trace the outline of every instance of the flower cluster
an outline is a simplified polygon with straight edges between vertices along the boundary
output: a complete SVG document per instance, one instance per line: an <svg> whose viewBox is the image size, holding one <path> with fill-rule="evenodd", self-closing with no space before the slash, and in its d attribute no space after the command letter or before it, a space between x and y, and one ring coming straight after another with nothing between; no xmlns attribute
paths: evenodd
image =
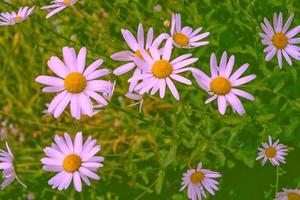
<svg viewBox="0 0 300 200"><path fill-rule="evenodd" d="M228 106L231 106L233 112L241 115L245 115L245 109L239 97L252 101L255 97L239 88L257 77L253 74L242 76L249 67L247 62L234 71L235 61L235 56L223 53L219 63L215 54L211 53L210 64L210 75L207 75L197 67L193 67L199 58L193 57L191 53L187 53L174 58L173 54L174 48L190 49L208 45L209 41L203 41L211 34L207 32L201 33L202 27L194 28L187 26L182 26L181 14L173 14L170 33L161 33L155 38L153 28L149 28L145 37L143 24L139 24L136 37L128 29L122 29L121 33L130 50L124 50L111 55L112 60L126 62L113 71L114 75L119 76L133 70L132 76L128 79L129 87L126 96L132 99L142 101L144 95L152 96L158 94L161 99L165 98L168 89L176 100L180 101L180 94L173 81L192 86L192 82L183 73L191 72L198 85L211 96L205 101L205 105L216 100L218 105L218 110L221 115L225 114ZM78 120L84 115L91 117L97 113L99 108L108 105L114 92L115 82L101 79L111 72L107 69L99 69L103 63L103 59L98 59L86 67L87 48L82 47L77 55L74 48L62 47L62 59L56 56L52 56L47 63L49 68L56 76L41 75L36 78L36 82L45 85L42 91L46 93L58 93L48 105L47 113L58 118L70 104L71 116ZM99 180L100 178L96 173L99 168L103 166L104 157L95 155L101 150L100 146L96 145L96 140L89 136L84 143L82 132L77 132L73 143L70 135L66 133L62 136L54 136L54 143L44 149L46 157L41 159L43 170L57 173L48 183L53 189L64 190L68 188L73 181L75 191L82 192L82 181L89 186L90 179ZM282 69L282 54L290 66L292 63L290 56L300 61L300 48L294 44L300 43L300 39L293 37L300 32L300 25L288 31L294 16L290 16L288 20L284 25L282 13L274 13L274 26L265 18L261 25L264 32L259 34L262 38L262 43L266 45L266 61L270 61L277 52L278 65ZM219 188L219 182L214 180L221 177L221 173L202 168L201 161L195 169L189 169L183 176L181 191L187 188L188 198L192 200L207 198L206 190L210 195L214 195ZM269 142L262 144L263 148L259 148L257 160L261 160L264 166L268 160L276 167L285 162L285 157L288 151L287 146L280 144L278 139L274 144L270 135ZM1 189L7 186L16 179L23 185L16 174L13 155L7 143L6 144L7 151L0 150L0 168L3 172L4 181L1 185ZM23 7L16 13L1 13L0 20L0 25L12 25L24 21L32 12L34 8ZM51 5L42 7L42 9L52 9L46 17L50 17L64 9L75 4L77 0L54 0ZM298 189L292 190L285 189L276 195L276 200L291 199L299 199L300 193Z"/></svg>
<svg viewBox="0 0 300 200"><path fill-rule="evenodd" d="M159 92L160 98L165 98L166 90L168 88L176 100L180 99L179 93L174 83L176 81L186 85L191 85L192 81L180 74L187 71L191 72L199 85L212 96L206 103L218 99L219 112L224 115L228 103L232 106L233 111L241 115L245 113L244 107L237 96L243 97L249 100L255 100L251 94L236 88L254 79L256 75L251 75L244 77L240 77L247 69L249 65L245 64L231 75L235 62L234 56L231 56L227 64L227 52L223 53L220 65L217 64L216 57L213 52L211 56L211 79L199 69L194 67L189 66L198 61L198 58L192 57L192 53L184 54L176 58L172 59L172 55L173 47L184 48L190 49L209 44L209 41L201 41L209 35L208 31L200 34L202 27L194 29L188 26L182 27L180 14L173 14L172 19L171 34L161 33L157 38L153 40L153 28L149 28L145 44L143 26L140 24L138 28L137 39L129 30L121 30L123 36L131 51L126 50L114 54L110 57L115 60L129 62L117 68L114 72L115 75L121 75L135 68L133 75L128 81L130 83L129 90L126 96L135 100L141 100L143 94L154 95Z"/></svg>
<svg viewBox="0 0 300 200"><path fill-rule="evenodd" d="M47 147L43 150L47 157L41 159L41 163L43 164L43 170L57 173L54 177L49 180L48 183L53 189L64 190L68 188L73 180L75 191L82 192L82 181L90 187L91 184L89 179L99 180L100 176L96 174L97 170L103 166L104 157L95 155L102 149L99 145L96 145L96 140L89 136L85 142L83 140L82 132L78 132L75 137L74 142L72 142L71 136L66 132L63 137L56 135L54 138L55 143L51 143L51 147ZM3 177L4 181L1 185L1 189L6 187L16 179L22 186L27 187L20 180L16 174L14 162L13 163L14 157L7 143L6 144L7 151L1 150L0 148L0 170L3 170Z"/></svg>

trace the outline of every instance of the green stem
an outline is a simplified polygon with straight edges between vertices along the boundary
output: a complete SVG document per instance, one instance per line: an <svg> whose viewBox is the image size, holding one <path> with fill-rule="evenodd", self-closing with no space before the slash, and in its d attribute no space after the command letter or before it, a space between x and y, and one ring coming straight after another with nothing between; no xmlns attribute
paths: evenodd
<svg viewBox="0 0 300 200"><path fill-rule="evenodd" d="M139 195L139 196L134 199L134 200L138 200L142 198L147 192L149 190L153 187L156 183L158 179L158 178L148 187L147 188L148 190L144 190L144 192Z"/></svg>
<svg viewBox="0 0 300 200"><path fill-rule="evenodd" d="M156 120L149 118L145 119L140 117L141 116L135 115L122 108L118 105L113 103L114 102L110 102L109 105L114 109L118 111L120 111L125 114L137 119L143 122L150 123L154 124L152 125L157 125L157 128L163 129L165 130L169 130L170 128L165 124L161 122L158 125L156 122Z"/></svg>
<svg viewBox="0 0 300 200"><path fill-rule="evenodd" d="M279 174L280 168L281 167L277 167L276 170L276 175L275 190L275 197L277 192L278 192L279 182L280 172Z"/></svg>
<svg viewBox="0 0 300 200"><path fill-rule="evenodd" d="M70 128L68 127L57 126L44 123L42 123L36 120L37 121L31 121L27 119L23 118L18 118L18 121L20 121L26 124L36 125L40 127L54 128L60 130L70 130ZM5 112L0 111L0 114L3 115L4 115L12 120L17 120L16 117L13 116Z"/></svg>
<svg viewBox="0 0 300 200"><path fill-rule="evenodd" d="M42 163L40 162L34 162L36 163L33 162L29 163L17 164L16 167L18 168L23 167L21 168L25 167L28 167L38 165L42 165Z"/></svg>
<svg viewBox="0 0 300 200"><path fill-rule="evenodd" d="M16 180L25 188L27 188L27 186L17 177L19 176L16 176Z"/></svg>
<svg viewBox="0 0 300 200"><path fill-rule="evenodd" d="M148 120L141 118L140 117L129 112L122 108L118 105L117 105L112 102L110 102L109 105L113 108L117 110L122 112L123 113L139 120L144 122L148 122Z"/></svg>

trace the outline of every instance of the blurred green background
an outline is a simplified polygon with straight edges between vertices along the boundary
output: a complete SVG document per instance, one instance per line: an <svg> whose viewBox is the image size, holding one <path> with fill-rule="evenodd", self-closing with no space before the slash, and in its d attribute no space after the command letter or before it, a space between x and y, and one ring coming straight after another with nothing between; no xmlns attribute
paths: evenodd
<svg viewBox="0 0 300 200"><path fill-rule="evenodd" d="M0 0L0 12L15 10L22 6L36 6L35 12L24 22L14 26L0 27L0 125L1 131L0 148L4 148L7 139L15 156L19 177L27 184L28 189L22 188L16 181L10 186L0 192L0 199L59 199L128 200L187 200L186 192L179 193L182 175L189 167L195 167L200 160L206 168L221 172L220 189L216 196L208 199L227 200L254 200L273 199L276 191L286 188L297 188L300 183L299 165L300 157L300 120L299 116L300 106L300 62L295 61L291 68L284 62L283 70L279 70L276 57L269 63L265 63L263 49L258 33L262 31L260 25L264 16L271 20L274 12L283 12L285 22L292 12L296 16L291 28L300 24L300 0L167 0L163 1L151 0L81 0L74 6L67 9L45 21L46 11L42 11L38 7L49 4L50 0L35 0L9 1ZM223 51L236 55L235 69L245 63L251 64L246 74L256 73L257 78L242 88L256 96L255 102L243 101L247 114L241 118L228 109L225 116L221 116L217 111L216 101L208 106L203 103L209 96L193 81L193 86L177 85L182 99L177 103L168 92L167 97L162 100L157 97L146 97L142 114L138 114L138 106L127 107L134 102L123 97L128 87L127 80L131 73L120 77L111 76L107 79L117 80L116 90L111 103L103 111L91 118L84 118L78 121L72 118L68 110L57 120L42 113L46 104L54 97L50 94L42 94L41 87L34 80L39 74L49 74L46 62L53 55L61 56L61 49L65 46L74 47L77 51L84 46L88 48L88 64L98 58L104 58L104 67L114 69L123 63L110 60L110 55L127 47L120 33L120 28L126 28L135 33L139 22L143 23L145 30L153 26L155 35L170 31L169 22L173 12L181 13L183 24L196 28L200 26L211 33L208 46L187 50L174 49L173 57L189 52L200 59L194 66L208 73L210 53L215 52L219 60ZM85 138L90 134L103 146L100 154L106 158L104 163L105 167L98 171L102 178L99 182L93 181L91 187L84 186L82 193L76 193L72 187L62 192L51 189L46 182L55 174L42 171L40 161L43 156L43 148L50 145L54 135L67 132L73 135L78 131L83 131ZM286 164L277 169L269 164L263 167L255 159L258 152L257 148L269 135L278 138L290 148ZM185 75L192 79L191 73Z"/></svg>

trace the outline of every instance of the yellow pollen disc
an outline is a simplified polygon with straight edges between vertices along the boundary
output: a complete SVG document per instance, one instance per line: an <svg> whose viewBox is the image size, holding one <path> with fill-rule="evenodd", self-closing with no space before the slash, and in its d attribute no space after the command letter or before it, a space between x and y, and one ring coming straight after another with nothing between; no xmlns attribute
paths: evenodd
<svg viewBox="0 0 300 200"><path fill-rule="evenodd" d="M223 77L216 77L216 78L212 80L210 86L211 86L211 90L216 94L220 95L224 95L230 92L231 88L231 84L230 82L227 78Z"/></svg>
<svg viewBox="0 0 300 200"><path fill-rule="evenodd" d="M288 193L287 198L288 196L288 200L300 200L300 195L295 193Z"/></svg>
<svg viewBox="0 0 300 200"><path fill-rule="evenodd" d="M164 60L159 60L154 63L152 67L152 71L153 75L157 78L165 78L167 77L172 73L173 69L172 65L168 61Z"/></svg>
<svg viewBox="0 0 300 200"><path fill-rule="evenodd" d="M274 158L276 156L277 152L277 150L275 148L271 147L267 148L265 151L265 155L269 158Z"/></svg>
<svg viewBox="0 0 300 200"><path fill-rule="evenodd" d="M72 154L71 154L66 157L65 158L63 162L63 166L64 170L70 173L72 173L76 171L80 168L81 164L81 159L78 155Z"/></svg>
<svg viewBox="0 0 300 200"><path fill-rule="evenodd" d="M184 34L180 33L176 33L173 37L173 40L178 44L183 47L187 46L189 43L189 38Z"/></svg>
<svg viewBox="0 0 300 200"><path fill-rule="evenodd" d="M282 49L286 47L288 43L288 39L285 34L280 32L281 33L276 33L272 38L273 45L277 48L280 49Z"/></svg>
<svg viewBox="0 0 300 200"><path fill-rule="evenodd" d="M23 18L21 16L17 16L16 15L15 20L17 23L21 21Z"/></svg>
<svg viewBox="0 0 300 200"><path fill-rule="evenodd" d="M64 2L66 5L70 5L71 4L71 0L64 0Z"/></svg>
<svg viewBox="0 0 300 200"><path fill-rule="evenodd" d="M70 72L66 77L64 81L64 86L67 91L71 93L78 93L82 92L85 88L87 83L85 78L81 73L75 72Z"/></svg>
<svg viewBox="0 0 300 200"><path fill-rule="evenodd" d="M190 178L192 183L195 184L199 183L204 179L205 175L204 173L200 172L196 172L192 174Z"/></svg>

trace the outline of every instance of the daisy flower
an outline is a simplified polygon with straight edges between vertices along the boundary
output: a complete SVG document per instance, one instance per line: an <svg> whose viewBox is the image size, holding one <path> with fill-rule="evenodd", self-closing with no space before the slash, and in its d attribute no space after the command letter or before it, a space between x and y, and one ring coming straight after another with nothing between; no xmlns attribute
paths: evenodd
<svg viewBox="0 0 300 200"><path fill-rule="evenodd" d="M266 53L265 61L269 61L273 58L276 53L279 65L279 68L282 68L282 54L289 65L293 65L292 64L291 56L297 60L300 60L300 47L294 45L300 43L300 38L293 37L300 32L300 25L290 30L288 30L291 23L294 17L293 13L289 18L284 25L283 22L283 17L281 11L277 17L277 13L274 13L273 20L273 28L269 21L264 17L264 23L261 23L261 26L264 32L259 34L262 39L262 43L268 46L264 50Z"/></svg>
<svg viewBox="0 0 300 200"><path fill-rule="evenodd" d="M93 114L93 105L90 97L94 99L97 104L107 105L108 103L106 99L102 97L99 93L106 94L112 91L113 83L103 80L95 80L111 72L107 69L97 69L102 65L103 61L102 59L98 59L85 69L86 61L86 54L87 52L85 47L82 47L77 57L74 48L64 47L63 50L64 63L57 56L52 56L48 62L48 66L58 77L47 76L43 75L36 78L36 82L46 85L48 87L43 88L43 92L50 93L59 93L48 106L48 113L52 113L56 119L59 117L68 105L70 102L71 115L78 120L83 115L87 115L91 117Z"/></svg>
<svg viewBox="0 0 300 200"><path fill-rule="evenodd" d="M206 45L209 44L209 41L200 41L203 39L209 36L210 32L204 32L206 33L199 34L202 29L202 27L200 27L195 30L188 26L186 26L182 28L181 21L181 15L179 14L174 14L172 15L171 32L171 36L173 39L174 45L179 48L193 48Z"/></svg>
<svg viewBox="0 0 300 200"><path fill-rule="evenodd" d="M279 192L276 194L276 198L273 200L300 200L300 189L283 189L283 192Z"/></svg>
<svg viewBox="0 0 300 200"><path fill-rule="evenodd" d="M70 6L74 5L76 2L76 0L54 0L51 5L49 5L41 7L41 9L54 9L48 13L46 17L46 19L47 19L61 11L67 7Z"/></svg>
<svg viewBox="0 0 300 200"><path fill-rule="evenodd" d="M144 30L142 24L140 23L138 27L137 35L136 39L133 34L128 30L126 29L122 29L121 32L125 41L130 49L130 50L121 51L114 54L110 57L114 60L127 62L127 63L120 66L116 69L112 73L118 76L128 72L135 68L136 66L134 59L136 57L143 59L142 56L140 49L144 49L147 53L151 47L155 46L159 46L163 40L168 38L168 35L164 33L160 35L155 39L154 38L153 28L150 28L147 33L146 40L144 37ZM138 82L136 81L132 81L129 87L129 92L132 92L134 88L137 84ZM133 76L139 75L142 73L140 68L136 68L134 72Z"/></svg>
<svg viewBox="0 0 300 200"><path fill-rule="evenodd" d="M254 74L246 76L241 78L240 76L246 71L250 64L244 64L237 70L232 74L235 58L232 54L227 63L227 52L223 52L221 60L220 65L217 64L216 57L213 52L211 56L210 63L211 77L209 77L205 74L199 70L193 72L193 74L198 84L212 96L204 102L207 104L217 99L219 112L223 115L225 114L227 108L227 104L230 104L234 112L236 112L240 115L243 115L245 112L244 108L241 102L238 97L239 96L252 101L254 100L254 97L250 94L242 90L235 88L249 82L256 78Z"/></svg>
<svg viewBox="0 0 300 200"><path fill-rule="evenodd" d="M288 153L287 152L288 150L286 146L282 144L279 143L279 140L275 141L277 142L272 143L272 139L270 135L269 137L269 143L262 143L263 148L258 148L259 152L257 157L256 160L261 160L262 158L262 166L263 164L264 166L268 159L269 160L273 166L279 166L281 162L282 163L285 163L285 157Z"/></svg>
<svg viewBox="0 0 300 200"><path fill-rule="evenodd" d="M215 195L215 191L219 190L218 189L219 182L218 182L214 179L221 177L221 174L218 172L216 172L205 169L202 168L202 163L200 162L197 167L197 169L191 169L187 170L187 172L183 174L182 183L182 188L179 190L181 191L187 188L188 192L188 198L192 200L202 199L202 197L206 198L206 194L205 190L207 190L211 195Z"/></svg>
<svg viewBox="0 0 300 200"><path fill-rule="evenodd" d="M103 166L104 157L99 156L95 156L97 152L101 149L99 145L95 146L96 140L91 138L91 136L83 143L82 133L78 132L76 135L73 143L69 134L65 133L64 136L54 136L55 143L50 147L46 147L43 152L48 156L41 159L43 166L43 170L51 172L56 172L57 174L48 181L48 184L52 186L53 189L63 190L67 189L70 185L72 180L76 191L81 192L82 190L82 179L89 187L91 184L89 178L97 180L101 178L95 173L99 168Z"/></svg>
<svg viewBox="0 0 300 200"><path fill-rule="evenodd" d="M136 58L135 57L135 61L140 68L142 69L143 73L132 77L129 82L142 80L142 82L137 85L134 90L139 92L140 95L144 94L149 92L151 96L159 91L160 98L164 98L167 85L176 100L179 100L180 98L179 94L172 80L172 79L187 85L191 85L193 82L182 76L178 74L186 71L192 71L196 68L185 67L196 62L199 58L191 58L192 54L185 54L177 58L170 61L172 50L172 38L169 38L166 43L161 56L157 48L150 48L149 54L143 50L140 51L144 59Z"/></svg>
<svg viewBox="0 0 300 200"><path fill-rule="evenodd" d="M13 25L19 23L23 21L31 14L34 9L34 7L28 8L30 7L21 7L18 12L19 13L14 12L8 13L9 12L1 13L0 16L0 26L4 26Z"/></svg>
<svg viewBox="0 0 300 200"><path fill-rule="evenodd" d="M7 151L0 149L0 170L3 170L3 174L2 177L4 180L4 182L0 184L1 189L3 189L9 185L16 179L22 186L26 188L26 185L20 181L20 180L17 176L15 171L14 162L13 164L14 157L9 147L7 141L6 143L6 147Z"/></svg>

